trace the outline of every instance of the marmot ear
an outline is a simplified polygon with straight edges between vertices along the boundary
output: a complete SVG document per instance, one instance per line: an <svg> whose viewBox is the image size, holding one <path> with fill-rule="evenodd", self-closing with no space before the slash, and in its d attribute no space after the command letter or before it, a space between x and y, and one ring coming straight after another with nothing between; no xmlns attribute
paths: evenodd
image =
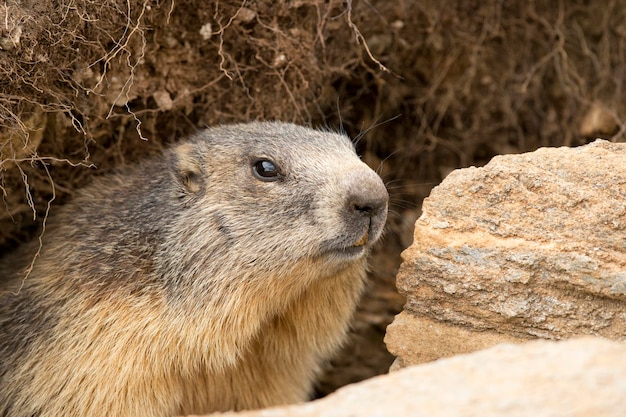
<svg viewBox="0 0 626 417"><path fill-rule="evenodd" d="M200 167L200 163L195 155L193 146L190 144L183 144L176 147L177 163L176 171L177 177L185 192L191 194L196 193L201 190L203 183L202 171Z"/></svg>

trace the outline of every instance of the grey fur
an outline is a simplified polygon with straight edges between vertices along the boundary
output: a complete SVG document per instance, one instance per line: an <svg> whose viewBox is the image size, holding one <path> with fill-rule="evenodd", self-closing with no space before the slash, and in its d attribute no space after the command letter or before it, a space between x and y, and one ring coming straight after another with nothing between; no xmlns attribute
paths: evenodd
<svg viewBox="0 0 626 417"><path fill-rule="evenodd" d="M338 348L346 333L349 319L363 286L367 254L382 232L387 210L387 192L379 177L359 160L348 137L270 121L210 128L140 165L94 182L51 220L39 259L27 279L15 270L1 289L0 301L0 416L162 416L260 407L305 400L321 364ZM251 167L260 157L273 161L280 170L280 178L270 183L254 177ZM26 252L3 263L21 265L33 255Z"/></svg>

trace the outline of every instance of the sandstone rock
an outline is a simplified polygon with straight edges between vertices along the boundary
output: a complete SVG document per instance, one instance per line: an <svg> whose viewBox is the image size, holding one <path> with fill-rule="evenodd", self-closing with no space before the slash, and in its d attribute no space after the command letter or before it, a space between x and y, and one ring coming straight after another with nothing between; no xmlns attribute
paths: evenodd
<svg viewBox="0 0 626 417"><path fill-rule="evenodd" d="M626 145L598 140L591 144L577 148L545 148L529 154L498 156L483 168L468 168L454 171L424 200L423 213L416 223L413 245L403 253L404 261L397 278L398 290L407 297L406 314L399 320L417 322L412 337L401 322L389 327L386 340L389 349L407 365L457 353L469 351L505 340L524 340L537 337L559 339L585 334L599 335L616 339L626 339Z"/></svg>
<svg viewBox="0 0 626 417"><path fill-rule="evenodd" d="M500 345L481 352L440 360L427 364L406 368L399 371L345 387L323 399L305 404L250 412L218 414L231 417L330 416L338 417L361 416L365 417L384 416L441 417L445 416L518 417L552 417L559 416L598 417L623 416L626 407L626 345L598 338L588 338L559 342L537 341L522 345Z"/></svg>
<svg viewBox="0 0 626 417"><path fill-rule="evenodd" d="M393 352L398 356L389 371L393 371L409 365L432 361L444 357L452 356L456 354L476 351L502 343L509 343L519 342L518 338L495 332L477 332L455 325L433 321L427 318L418 317L408 312L401 312L388 327L385 342L393 347Z"/></svg>

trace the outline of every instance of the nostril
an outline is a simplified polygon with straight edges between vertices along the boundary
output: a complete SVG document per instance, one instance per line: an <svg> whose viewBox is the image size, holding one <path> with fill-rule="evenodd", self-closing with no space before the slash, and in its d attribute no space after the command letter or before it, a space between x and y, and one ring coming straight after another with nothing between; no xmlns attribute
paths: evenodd
<svg viewBox="0 0 626 417"><path fill-rule="evenodd" d="M372 214L374 210L371 206L367 205L354 204L354 210L358 212L360 212L367 215L372 215Z"/></svg>
<svg viewBox="0 0 626 417"><path fill-rule="evenodd" d="M351 201L351 206L354 214L370 217L374 217L386 209L386 198L378 198L370 196L354 196L350 199Z"/></svg>

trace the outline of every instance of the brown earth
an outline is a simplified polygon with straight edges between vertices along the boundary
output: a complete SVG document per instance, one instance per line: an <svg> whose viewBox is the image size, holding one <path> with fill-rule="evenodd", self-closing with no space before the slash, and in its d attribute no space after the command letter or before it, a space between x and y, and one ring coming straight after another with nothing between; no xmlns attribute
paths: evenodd
<svg viewBox="0 0 626 417"><path fill-rule="evenodd" d="M372 284L355 321L353 341L320 386L322 395L342 384L385 371L392 360L381 343L385 327L404 302L392 289L400 250L408 246L421 199L453 168L483 164L496 154L531 151L541 146L579 145L599 136L622 142L626 136L626 102L623 87L626 70L626 4L617 0L605 2L602 6L581 0L564 2L436 1L268 0L232 2L185 0L125 0L56 2L51 0L6 0L0 7L0 188L4 202L0 211L0 255L41 234L47 214L72 196L74 189L122 164L136 161L203 126L237 121L277 119L344 130L357 139L362 158L381 173L393 196L387 236L373 260Z"/></svg>

